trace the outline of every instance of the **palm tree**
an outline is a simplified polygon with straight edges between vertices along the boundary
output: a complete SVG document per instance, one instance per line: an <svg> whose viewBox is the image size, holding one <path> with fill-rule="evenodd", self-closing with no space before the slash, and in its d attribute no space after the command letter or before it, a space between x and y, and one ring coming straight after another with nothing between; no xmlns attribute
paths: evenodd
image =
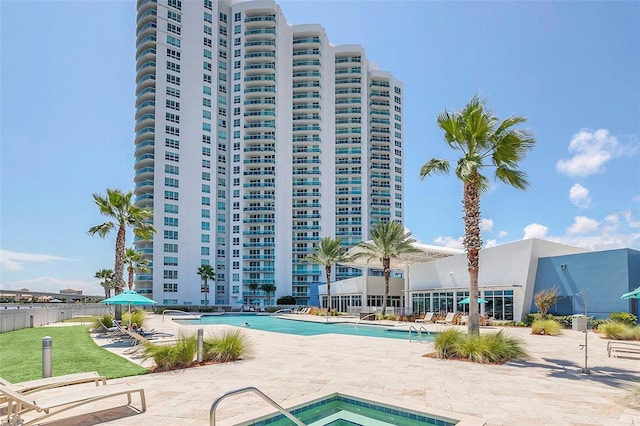
<svg viewBox="0 0 640 426"><path fill-rule="evenodd" d="M250 304L252 304L256 297L256 292L259 288L260 290L260 285L256 283L252 283L248 284L249 289L252 290L253 294L253 298Z"/></svg>
<svg viewBox="0 0 640 426"><path fill-rule="evenodd" d="M210 265L206 264L199 267L198 266L197 273L201 278L203 282L204 286L205 306L208 306L208 291L209 293L208 280L211 279L215 279L215 273L213 269Z"/></svg>
<svg viewBox="0 0 640 426"><path fill-rule="evenodd" d="M324 266L325 270L327 285L327 307L328 313L331 313L331 285L330 281L332 268L332 264L343 263L347 263L353 260L352 257L347 255L347 249L342 244L342 239L338 237L334 238L330 237L323 237L314 247L314 251L306 256L306 260L312 263Z"/></svg>
<svg viewBox="0 0 640 426"><path fill-rule="evenodd" d="M127 266L128 276L128 287L130 291L133 287L134 271L143 272L148 272L151 270L146 266L150 263L147 259L143 258L141 252L137 251L133 248L127 248L125 252L125 257L124 262Z"/></svg>
<svg viewBox="0 0 640 426"><path fill-rule="evenodd" d="M411 237L411 232L405 232L403 225L399 222L387 222L389 223L378 222L377 226L370 231L371 242L361 242L356 246L363 250L358 256L366 257L368 260L377 259L381 261L384 274L385 288L382 305L382 316L386 315L386 311L389 288L389 282L391 267L391 259L396 258L403 254L414 253L420 252L421 250L411 245L417 241Z"/></svg>
<svg viewBox="0 0 640 426"><path fill-rule="evenodd" d="M135 235L140 238L146 240L150 239L155 231L155 229L150 222L154 213L150 209L137 207L132 204L132 192L124 193L118 189L107 189L104 197L98 194L93 194L94 201L98 207L101 214L113 220L91 227L88 231L89 236L97 234L104 239L113 229L117 229L117 233L115 245L114 285L115 295L120 294L124 287L123 275L126 241L126 228L131 226Z"/></svg>
<svg viewBox="0 0 640 426"><path fill-rule="evenodd" d="M462 153L455 166L455 174L463 182L463 200L465 233L463 243L467 256L469 276L469 284L470 296L468 333L474 335L479 333L478 279L479 269L479 253L482 243L480 232L480 194L488 189L488 178L482 174L483 169L490 167L495 168L495 178L518 189L524 190L528 185L526 174L517 169L518 164L535 144L535 138L527 129L514 129L517 125L526 121L524 117L512 116L500 122L487 107L485 101L474 96L461 111L451 112L445 111L438 116L437 124L444 132L444 138L449 147ZM433 158L422 166L419 175L423 179L432 174L448 174L450 165L447 160Z"/></svg>
<svg viewBox="0 0 640 426"><path fill-rule="evenodd" d="M275 292L276 288L277 287L273 284L262 284L260 287L260 289L266 292L267 296L267 306L270 306L270 296L272 292Z"/></svg>
<svg viewBox="0 0 640 426"><path fill-rule="evenodd" d="M95 273L94 277L102 279L100 285L104 288L105 294L105 298L109 298L111 295L111 290L113 287L113 271L110 269L102 269Z"/></svg>

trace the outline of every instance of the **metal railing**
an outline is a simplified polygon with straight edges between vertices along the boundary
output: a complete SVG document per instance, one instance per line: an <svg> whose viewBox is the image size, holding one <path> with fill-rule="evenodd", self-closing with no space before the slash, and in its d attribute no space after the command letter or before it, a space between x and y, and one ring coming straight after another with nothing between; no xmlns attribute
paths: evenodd
<svg viewBox="0 0 640 426"><path fill-rule="evenodd" d="M296 425L301 426L307 426L292 414L277 403L257 388L252 386L227 392L214 400L210 409L210 425L215 426L215 412L220 402L227 397L249 392L255 393L290 420Z"/></svg>
<svg viewBox="0 0 640 426"><path fill-rule="evenodd" d="M179 310L171 309L167 309L163 311L162 318L162 322L164 322L164 320L165 314L170 313L176 313L185 315L190 317L193 319L201 318L200 317L200 315L195 315L192 313Z"/></svg>
<svg viewBox="0 0 640 426"><path fill-rule="evenodd" d="M270 314L272 316L278 314L278 313L287 312L291 313L293 309L287 308L284 309L280 309Z"/></svg>
<svg viewBox="0 0 640 426"><path fill-rule="evenodd" d="M428 329L426 329L423 325L418 328L414 327L416 326L411 325L408 330L409 334L409 341L412 342L412 338L413 336L412 332L415 331L418 336L418 342L422 343L423 342L422 338L422 334L423 330L427 335L428 336L432 335L431 334Z"/></svg>

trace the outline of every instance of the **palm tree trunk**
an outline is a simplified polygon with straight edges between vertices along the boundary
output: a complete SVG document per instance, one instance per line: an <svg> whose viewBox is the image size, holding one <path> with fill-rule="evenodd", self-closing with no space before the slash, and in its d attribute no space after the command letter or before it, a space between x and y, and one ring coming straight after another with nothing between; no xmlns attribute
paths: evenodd
<svg viewBox="0 0 640 426"><path fill-rule="evenodd" d="M480 204L477 172L473 177L464 181L463 196L465 233L463 241L467 256L469 277L469 316L468 333L471 335L479 335L479 315L478 292L479 258L479 253L482 243L480 233Z"/></svg>
<svg viewBox="0 0 640 426"><path fill-rule="evenodd" d="M126 240L126 229L124 225L121 225L118 230L116 239L115 252L114 279L114 291L116 296L121 293L124 287L123 273L124 267L125 248ZM122 320L122 310L121 305L115 305L115 320Z"/></svg>
<svg viewBox="0 0 640 426"><path fill-rule="evenodd" d="M390 258L383 258L383 268L384 272L385 288L383 297L382 308L382 316L385 317L386 313L387 302L389 290L390 270Z"/></svg>
<svg viewBox="0 0 640 426"><path fill-rule="evenodd" d="M133 289L134 267L131 267L129 268L128 269L128 289L131 290Z"/></svg>
<svg viewBox="0 0 640 426"><path fill-rule="evenodd" d="M329 265L325 265L325 269L327 282L327 309L329 315L331 312L331 299L330 286L331 266Z"/></svg>
<svg viewBox="0 0 640 426"><path fill-rule="evenodd" d="M205 306L208 306L208 284L206 276L204 279L204 294Z"/></svg>
<svg viewBox="0 0 640 426"><path fill-rule="evenodd" d="M126 242L126 231L125 226L120 226L117 234L116 241L115 254L114 277L114 282L115 294L117 295L121 293L124 287L123 273L124 269L125 246Z"/></svg>

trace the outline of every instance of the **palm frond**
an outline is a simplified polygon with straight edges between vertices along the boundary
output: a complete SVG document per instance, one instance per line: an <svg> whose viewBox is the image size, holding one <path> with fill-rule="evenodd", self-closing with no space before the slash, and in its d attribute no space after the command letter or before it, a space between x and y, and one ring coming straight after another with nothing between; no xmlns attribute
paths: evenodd
<svg viewBox="0 0 640 426"><path fill-rule="evenodd" d="M446 160L433 158L423 165L420 170L419 175L422 179L432 174L449 174L449 162Z"/></svg>

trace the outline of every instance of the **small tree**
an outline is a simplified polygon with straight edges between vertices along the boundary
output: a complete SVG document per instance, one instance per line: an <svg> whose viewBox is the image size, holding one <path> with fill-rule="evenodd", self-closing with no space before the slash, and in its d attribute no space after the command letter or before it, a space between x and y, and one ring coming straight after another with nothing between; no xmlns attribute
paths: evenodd
<svg viewBox="0 0 640 426"><path fill-rule="evenodd" d="M141 252L135 250L135 248L127 248L125 252L124 264L127 265L128 279L128 289L131 290L133 289L134 279L134 271L141 273L149 272L151 270L146 266L149 265L149 261L143 258Z"/></svg>
<svg viewBox="0 0 640 426"><path fill-rule="evenodd" d="M260 286L260 289L266 292L267 298L267 306L270 306L270 297L272 292L275 292L276 288L276 286L272 284L264 284Z"/></svg>
<svg viewBox="0 0 640 426"><path fill-rule="evenodd" d="M534 302L539 311L541 317L545 317L550 307L556 304L559 298L557 292L558 294L558 286L548 289L544 289L540 291L534 295Z"/></svg>
<svg viewBox="0 0 640 426"><path fill-rule="evenodd" d="M201 278L203 282L203 287L205 306L208 306L208 295L209 291L208 280L211 279L215 279L215 273L212 267L208 265L202 265L197 269L197 273Z"/></svg>
<svg viewBox="0 0 640 426"><path fill-rule="evenodd" d="M100 278L103 280L99 283L104 289L105 293L105 297L108 298L111 296L111 290L113 287L113 278L114 274L111 269L103 269L96 272L94 276L96 278Z"/></svg>
<svg viewBox="0 0 640 426"><path fill-rule="evenodd" d="M254 282L248 284L249 289L251 290L253 295L253 299L250 301L250 305L254 303L254 301L258 301L256 299L256 291L260 289L260 285Z"/></svg>

